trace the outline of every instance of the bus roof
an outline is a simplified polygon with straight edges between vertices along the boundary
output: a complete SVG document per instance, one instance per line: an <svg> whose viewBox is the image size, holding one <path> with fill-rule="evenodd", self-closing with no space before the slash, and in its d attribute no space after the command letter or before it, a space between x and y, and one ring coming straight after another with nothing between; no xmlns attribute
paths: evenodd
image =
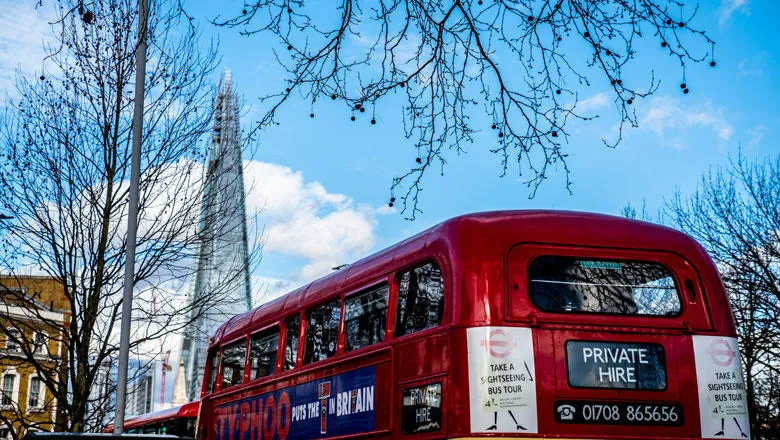
<svg viewBox="0 0 780 440"><path fill-rule="evenodd" d="M261 329L268 316L278 317L283 316L305 304L312 305L338 291L359 286L351 284L370 282L370 277L385 273L393 267L411 263L421 249L434 243L440 244L449 250L459 247L473 253L485 252L486 233L500 243L515 242L557 243L575 245L591 245L596 242L603 246L628 247L639 249L672 251L688 256L694 255L700 264L702 258L709 259L702 247L694 240L681 232L671 228L651 223L608 215L567 211L543 210L516 210L484 212L463 215L445 221L403 241L362 259L245 313L235 316L220 326L212 337L211 345L217 345L246 334L247 330L255 331Z"/></svg>
<svg viewBox="0 0 780 440"><path fill-rule="evenodd" d="M194 401L178 406L140 415L130 418L125 421L124 429L128 430L139 426L143 426L177 418L190 417L194 418L197 417L200 405L200 401Z"/></svg>

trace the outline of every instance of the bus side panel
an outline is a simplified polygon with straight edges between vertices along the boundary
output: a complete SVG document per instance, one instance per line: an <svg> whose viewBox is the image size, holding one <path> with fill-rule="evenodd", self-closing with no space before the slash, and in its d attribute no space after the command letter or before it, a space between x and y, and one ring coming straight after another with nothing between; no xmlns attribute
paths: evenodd
<svg viewBox="0 0 780 440"><path fill-rule="evenodd" d="M395 350L396 380L400 383L416 379L423 379L428 376L446 373L450 365L450 356L449 338L447 333L435 328L433 335L428 331L419 332L424 337L417 337L407 342L399 343Z"/></svg>
<svg viewBox="0 0 780 440"><path fill-rule="evenodd" d="M555 356L553 339L555 335L553 331L541 329L534 329L535 359L535 365L536 369L535 374L537 390L537 412L539 431L545 433L551 432L550 427L555 425L554 412L552 400L548 397L554 395L556 387L556 379L561 374L557 371L558 367L555 362Z"/></svg>
<svg viewBox="0 0 780 440"><path fill-rule="evenodd" d="M393 405L393 433L399 436L403 433L412 434L412 438L440 438L447 434L447 406L452 398L448 395L449 389L449 372L451 364L451 356L450 333L443 328L434 328L417 333L409 340L400 342L396 347L394 351L395 381L397 385ZM410 393L424 390L425 385L441 384L441 401L442 409L441 420L436 419L426 423L424 409L418 409L420 418L415 423L415 418L408 414L404 418L404 412L410 410L404 408L404 390Z"/></svg>
<svg viewBox="0 0 780 440"><path fill-rule="evenodd" d="M466 330L465 328L456 328L451 332L450 339L454 348L452 354L452 360L453 364L451 377L451 381L453 385L449 390L452 395L443 397L449 401L448 407L451 417L448 427L448 433L450 438L466 437L470 436L470 417L469 406L470 398L468 386L469 381L468 376L468 360Z"/></svg>

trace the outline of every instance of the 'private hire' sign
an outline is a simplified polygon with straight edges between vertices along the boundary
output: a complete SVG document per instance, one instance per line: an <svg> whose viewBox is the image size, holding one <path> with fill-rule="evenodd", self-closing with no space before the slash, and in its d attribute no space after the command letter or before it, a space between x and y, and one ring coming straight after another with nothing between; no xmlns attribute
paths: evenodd
<svg viewBox="0 0 780 440"><path fill-rule="evenodd" d="M592 341L568 341L566 345L568 376L571 387L599 388L619 388L649 390L662 390L666 389L665 357L663 348L660 344L642 343L627 343Z"/></svg>

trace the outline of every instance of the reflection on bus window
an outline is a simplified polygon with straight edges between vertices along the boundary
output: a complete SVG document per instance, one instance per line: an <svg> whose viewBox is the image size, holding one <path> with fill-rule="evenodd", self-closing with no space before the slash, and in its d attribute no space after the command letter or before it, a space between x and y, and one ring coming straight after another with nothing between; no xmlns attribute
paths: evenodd
<svg viewBox="0 0 780 440"><path fill-rule="evenodd" d="M672 273L665 267L659 263L637 261L597 260L558 256L543 256L534 259L529 268L530 291L534 304L543 310L557 312L583 312L634 315L674 316L680 312L680 301Z"/></svg>
<svg viewBox="0 0 780 440"><path fill-rule="evenodd" d="M436 326L440 324L443 316L443 301L444 297L442 276L440 268L432 262L402 273L399 280L399 287L395 335L400 336L412 333Z"/></svg>
<svg viewBox="0 0 780 440"><path fill-rule="evenodd" d="M207 392L210 393L214 392L216 382L218 366L218 351L214 351L210 353L210 362L209 360L210 368L208 384Z"/></svg>
<svg viewBox="0 0 780 440"><path fill-rule="evenodd" d="M251 338L250 357L250 363L251 367L250 380L270 375L275 371L279 342L279 329L275 328L255 335Z"/></svg>
<svg viewBox="0 0 780 440"><path fill-rule="evenodd" d="M308 311L308 320L304 364L326 359L335 355L338 342L338 334L341 308L340 301L337 299Z"/></svg>
<svg viewBox="0 0 780 440"><path fill-rule="evenodd" d="M284 352L284 357L282 367L284 371L291 370L295 368L297 360L299 342L300 326L300 317L296 315L290 318L286 322L286 334Z"/></svg>
<svg viewBox="0 0 780 440"><path fill-rule="evenodd" d="M354 350L383 341L385 336L387 303L388 305L389 287L386 283L372 289L346 299L345 304L346 346L346 351Z"/></svg>
<svg viewBox="0 0 780 440"><path fill-rule="evenodd" d="M222 388L224 389L239 384L243 382L244 371L246 358L246 345L245 340L222 348Z"/></svg>
<svg viewBox="0 0 780 440"><path fill-rule="evenodd" d="M182 424L181 431L177 435L186 437L195 438L197 418L194 417L187 418Z"/></svg>

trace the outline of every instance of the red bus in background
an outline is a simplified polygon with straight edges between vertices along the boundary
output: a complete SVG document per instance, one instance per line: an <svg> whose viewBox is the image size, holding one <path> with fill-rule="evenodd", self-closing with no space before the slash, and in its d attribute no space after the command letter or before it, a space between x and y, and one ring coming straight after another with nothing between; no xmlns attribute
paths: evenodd
<svg viewBox="0 0 780 440"><path fill-rule="evenodd" d="M547 211L509 211L472 214L452 219L224 323L212 337L202 393L198 438L205 440L237 440L382 437L424 439L447 438L600 438L749 439L748 417L734 321L717 270L701 246L680 232L653 224L602 215Z"/></svg>
<svg viewBox="0 0 780 440"><path fill-rule="evenodd" d="M124 432L131 434L164 434L191 438L195 436L196 422L200 405L200 401L196 401L179 406L141 415L127 419L124 423ZM113 432L113 423L104 429L103 432L109 433Z"/></svg>

